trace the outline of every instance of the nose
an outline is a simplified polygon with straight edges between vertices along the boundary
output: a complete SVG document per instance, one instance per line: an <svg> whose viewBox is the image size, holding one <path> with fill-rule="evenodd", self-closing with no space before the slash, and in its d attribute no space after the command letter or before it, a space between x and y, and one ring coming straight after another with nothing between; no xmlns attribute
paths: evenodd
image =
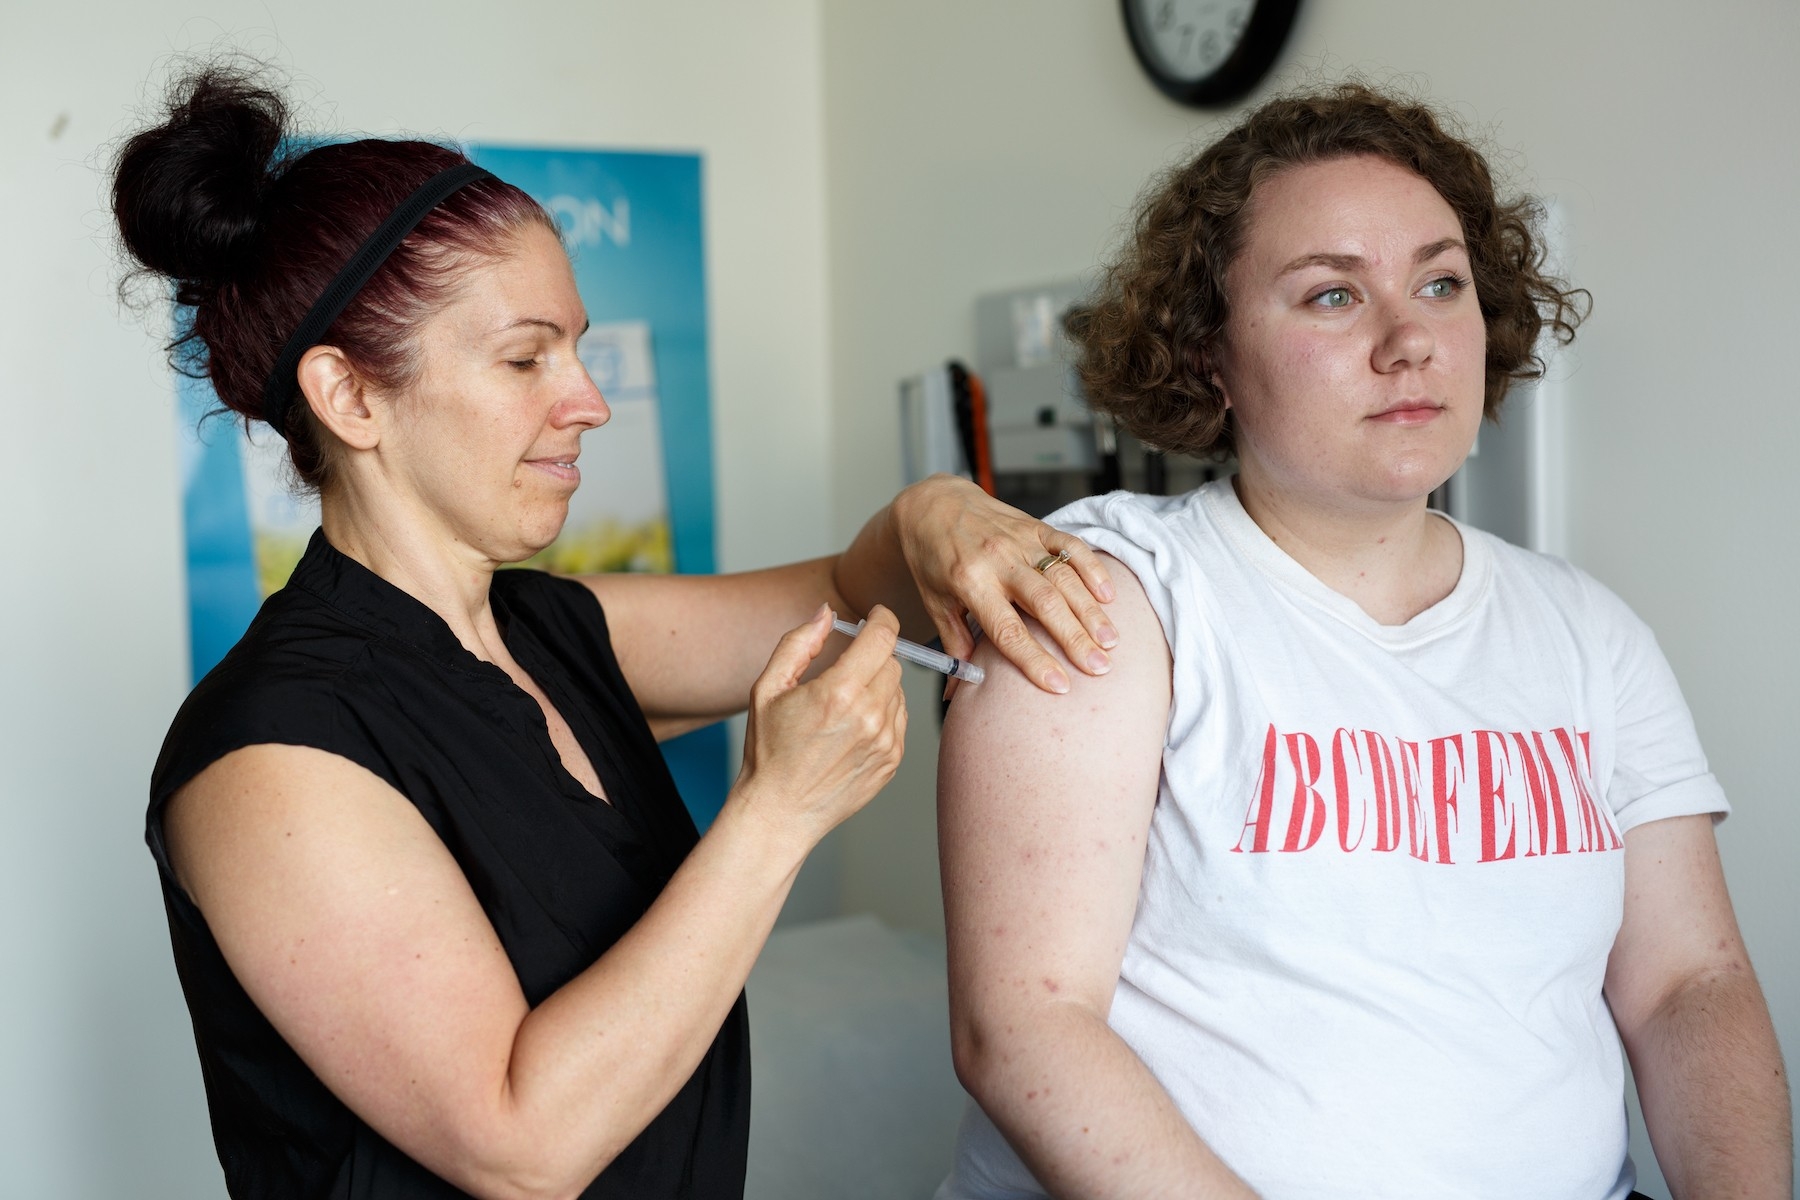
<svg viewBox="0 0 1800 1200"><path fill-rule="evenodd" d="M1435 349L1435 336L1430 327L1404 305L1390 304L1383 306L1380 316L1382 323L1372 354L1372 363L1377 372L1386 373L1424 365L1431 357Z"/></svg>
<svg viewBox="0 0 1800 1200"><path fill-rule="evenodd" d="M598 428L610 419L611 411L602 394L578 358L572 365L571 378L567 387L567 394L560 398L553 413L553 422L559 427L579 426L585 429Z"/></svg>

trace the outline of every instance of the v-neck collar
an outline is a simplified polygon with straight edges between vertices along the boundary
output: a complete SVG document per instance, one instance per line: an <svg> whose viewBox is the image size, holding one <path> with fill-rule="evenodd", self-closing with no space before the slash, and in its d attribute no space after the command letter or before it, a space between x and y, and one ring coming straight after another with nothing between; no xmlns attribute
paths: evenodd
<svg viewBox="0 0 1800 1200"><path fill-rule="evenodd" d="M290 578L289 586L303 589L359 624L384 637L400 641L444 665L466 670L480 669L506 675L498 666L478 658L461 643L443 617L423 602L331 545L322 528L315 531L305 552Z"/></svg>
<svg viewBox="0 0 1800 1200"><path fill-rule="evenodd" d="M603 798L588 792L561 761L538 702L497 665L475 655L456 637L443 617L423 602L332 546L321 528L315 531L288 584L306 591L379 636L399 642L441 666L478 677L503 689L507 703L520 706L518 718L547 758L547 767L558 784L585 800L622 813L631 806L630 788L617 769L615 748L576 703L571 686L528 628L513 630L513 616L500 589L489 591L496 624L509 651L555 705L588 757L607 795Z"/></svg>

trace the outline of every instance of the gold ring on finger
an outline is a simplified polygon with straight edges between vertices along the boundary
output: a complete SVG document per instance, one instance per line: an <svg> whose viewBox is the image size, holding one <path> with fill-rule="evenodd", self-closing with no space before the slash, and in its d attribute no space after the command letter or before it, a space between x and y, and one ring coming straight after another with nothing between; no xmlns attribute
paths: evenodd
<svg viewBox="0 0 1800 1200"><path fill-rule="evenodd" d="M1044 555L1034 566L1034 570L1041 574L1046 574L1050 567L1059 563L1065 563L1069 561L1071 556L1067 549L1061 551Z"/></svg>

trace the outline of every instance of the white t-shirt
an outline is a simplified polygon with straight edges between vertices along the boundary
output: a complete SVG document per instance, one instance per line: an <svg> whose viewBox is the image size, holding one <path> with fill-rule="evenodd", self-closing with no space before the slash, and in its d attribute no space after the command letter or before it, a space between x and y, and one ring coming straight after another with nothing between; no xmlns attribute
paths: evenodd
<svg viewBox="0 0 1800 1200"><path fill-rule="evenodd" d="M1228 479L1174 499L1116 493L1068 506L1050 519L1125 562L1144 585L1173 653L1174 683L1158 802L1151 821L1138 907L1108 1022L1154 1073L1208 1145L1265 1197L1620 1198L1631 1189L1621 1044L1602 994L1603 972L1623 914L1623 832L1659 817L1728 811L1671 672L1647 627L1613 594L1576 568L1460 525L1464 568L1452 594L1402 626L1381 626L1286 555L1246 515ZM985 1116L971 1104L944 1198L1043 1194Z"/></svg>

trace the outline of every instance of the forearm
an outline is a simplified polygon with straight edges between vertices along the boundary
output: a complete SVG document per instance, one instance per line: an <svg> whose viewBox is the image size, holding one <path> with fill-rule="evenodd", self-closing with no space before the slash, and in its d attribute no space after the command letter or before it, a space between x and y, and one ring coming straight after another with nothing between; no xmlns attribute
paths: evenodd
<svg viewBox="0 0 1800 1200"><path fill-rule="evenodd" d="M832 564L832 584L852 612L861 614L878 603L890 608L901 621L903 635L923 642L937 635L923 604L903 550L895 509L908 503L906 492L867 520L848 548Z"/></svg>
<svg viewBox="0 0 1800 1200"><path fill-rule="evenodd" d="M1698 1200L1713 1197L1789 1199L1792 1195L1792 1124L1788 1083L1764 997L1747 963L1703 974L1672 992L1625 1039L1648 1131L1660 1165L1676 1200Z"/></svg>
<svg viewBox="0 0 1800 1200"><path fill-rule="evenodd" d="M845 604L832 583L835 556L725 576L668 576L634 575L592 577L582 580L602 602L615 654L634 696L661 738L743 711L754 683L782 635L811 616L823 602L842 612ZM843 639L833 639L817 663L822 668L835 659Z"/></svg>
<svg viewBox="0 0 1800 1200"><path fill-rule="evenodd" d="M787 894L808 845L765 824L735 796L642 919L599 960L530 1013L516 1033L491 1139L468 1174L498 1195L571 1194L587 1184L663 1109L700 1063L739 994Z"/></svg>
<svg viewBox="0 0 1800 1200"><path fill-rule="evenodd" d="M1207 1147L1148 1068L1092 1008L1073 1004L1037 1004L1026 1010L993 1013L983 1022L990 1034L968 1033L958 1051L959 1072L968 1088L1041 1183L1058 1199L1251 1197L1255 1194Z"/></svg>

